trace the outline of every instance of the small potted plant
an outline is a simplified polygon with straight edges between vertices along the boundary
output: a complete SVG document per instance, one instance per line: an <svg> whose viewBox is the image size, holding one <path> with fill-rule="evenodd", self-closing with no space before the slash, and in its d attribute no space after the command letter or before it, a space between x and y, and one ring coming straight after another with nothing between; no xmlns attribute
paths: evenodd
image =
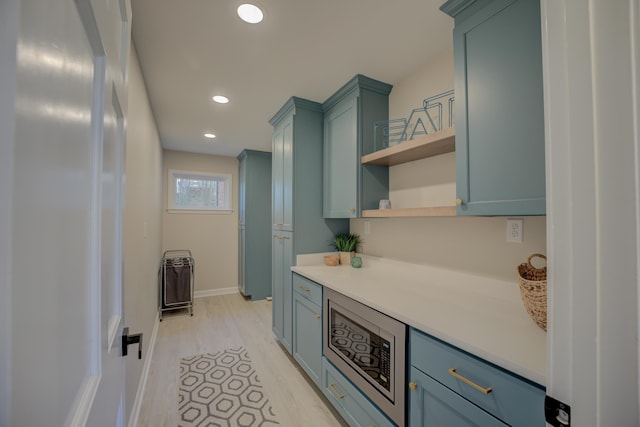
<svg viewBox="0 0 640 427"><path fill-rule="evenodd" d="M362 242L358 234L344 233L338 233L333 239L330 243L339 253L340 259L340 264L346 265L350 265L351 258L355 256L355 253L358 247Z"/></svg>

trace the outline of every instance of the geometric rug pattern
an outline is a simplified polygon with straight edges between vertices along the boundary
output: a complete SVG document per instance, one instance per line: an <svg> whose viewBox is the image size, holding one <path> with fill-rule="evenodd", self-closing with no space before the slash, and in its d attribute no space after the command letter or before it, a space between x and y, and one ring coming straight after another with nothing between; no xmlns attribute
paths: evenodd
<svg viewBox="0 0 640 427"><path fill-rule="evenodd" d="M271 427L279 424L245 348L239 347L218 352L198 355L182 359L180 365L178 408L178 426L183 427Z"/></svg>

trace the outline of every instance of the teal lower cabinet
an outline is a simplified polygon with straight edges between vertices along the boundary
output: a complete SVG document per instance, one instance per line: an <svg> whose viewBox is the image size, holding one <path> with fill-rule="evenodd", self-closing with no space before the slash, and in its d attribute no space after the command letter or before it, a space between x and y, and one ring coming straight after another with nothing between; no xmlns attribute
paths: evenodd
<svg viewBox="0 0 640 427"><path fill-rule="evenodd" d="M292 352L292 273L290 269L294 262L293 240L294 236L294 232L280 231L273 231L272 248L272 330L285 349L290 353Z"/></svg>
<svg viewBox="0 0 640 427"><path fill-rule="evenodd" d="M293 289L293 341L292 346L294 358L317 386L321 388L322 344L322 286L294 273L292 281Z"/></svg>
<svg viewBox="0 0 640 427"><path fill-rule="evenodd" d="M410 409L409 420L409 426L432 426L465 427L478 426L499 427L507 425L433 379L415 367L410 367L411 390L409 396L409 405Z"/></svg>
<svg viewBox="0 0 640 427"><path fill-rule="evenodd" d="M323 313L322 308L323 290L322 286L293 272L292 277L293 311L293 328L292 353L294 358L306 373L314 382L351 427L396 427L377 407L373 404L345 377L322 355L323 325Z"/></svg>
<svg viewBox="0 0 640 427"><path fill-rule="evenodd" d="M322 392L351 427L394 427L395 425L375 406L345 377L324 357L322 359Z"/></svg>
<svg viewBox="0 0 640 427"><path fill-rule="evenodd" d="M511 425L521 427L545 427L544 412L545 389L540 386L508 372L487 362L411 328L409 346L409 427L434 426L461 427L474 426L498 426Z"/></svg>

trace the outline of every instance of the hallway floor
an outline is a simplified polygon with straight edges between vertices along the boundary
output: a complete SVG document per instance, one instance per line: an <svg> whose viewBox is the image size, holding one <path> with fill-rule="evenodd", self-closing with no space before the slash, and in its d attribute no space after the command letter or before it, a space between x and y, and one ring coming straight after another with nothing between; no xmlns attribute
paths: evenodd
<svg viewBox="0 0 640 427"><path fill-rule="evenodd" d="M177 421L178 378L181 358L242 346L246 347L279 422L283 427L298 426L347 426L342 419L329 409L330 405L288 354L277 342L271 330L271 302L266 300L256 301L245 300L239 293L195 299L194 316L190 317L185 311L165 312L160 323L148 378L139 417L138 427L176 427Z"/></svg>

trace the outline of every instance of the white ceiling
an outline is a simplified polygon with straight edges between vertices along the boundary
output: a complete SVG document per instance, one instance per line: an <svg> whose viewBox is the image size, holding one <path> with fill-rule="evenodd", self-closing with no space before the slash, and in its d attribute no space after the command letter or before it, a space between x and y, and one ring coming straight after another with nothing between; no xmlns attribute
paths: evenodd
<svg viewBox="0 0 640 427"><path fill-rule="evenodd" d="M272 129L268 121L291 95L322 102L358 73L392 84L399 82L451 46L453 20L438 9L445 0L261 0L254 2L264 10L265 18L262 23L253 25L241 21L236 14L237 6L249 0L132 0L132 21L133 37L163 146L168 149L232 156L236 156L244 148L270 151ZM231 99L227 105L216 104L210 98L218 93ZM217 138L210 140L203 137L204 132L216 133Z"/></svg>

